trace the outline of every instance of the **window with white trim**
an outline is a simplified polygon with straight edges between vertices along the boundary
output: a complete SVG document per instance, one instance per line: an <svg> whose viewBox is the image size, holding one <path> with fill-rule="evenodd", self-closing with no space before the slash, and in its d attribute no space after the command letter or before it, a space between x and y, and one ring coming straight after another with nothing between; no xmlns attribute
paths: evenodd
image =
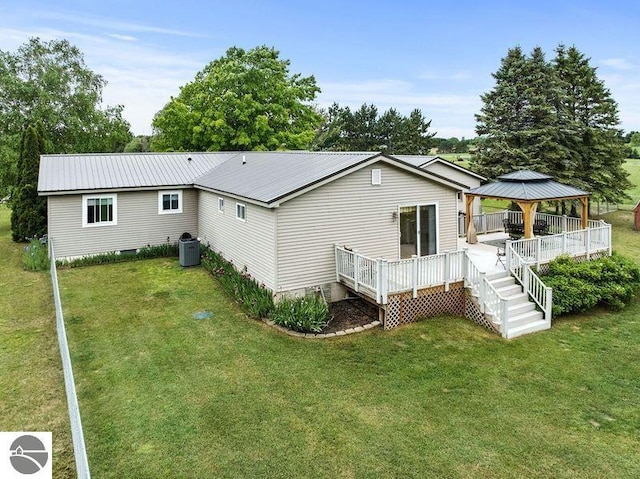
<svg viewBox="0 0 640 479"><path fill-rule="evenodd" d="M83 195L82 200L83 218L83 227L87 227L113 225L117 225L117 194L110 194L108 195Z"/></svg>
<svg viewBox="0 0 640 479"><path fill-rule="evenodd" d="M240 203L236 203L236 218L242 221L246 221L246 208L245 204Z"/></svg>
<svg viewBox="0 0 640 479"><path fill-rule="evenodd" d="M382 183L382 170L380 169L372 169L371 172L372 176L371 177L371 181L372 185L381 185Z"/></svg>
<svg viewBox="0 0 640 479"><path fill-rule="evenodd" d="M174 191L158 191L158 210L159 214L173 214L182 213L182 190L176 190Z"/></svg>
<svg viewBox="0 0 640 479"><path fill-rule="evenodd" d="M220 197L218 199L218 211L221 213L225 212L224 211L224 198Z"/></svg>

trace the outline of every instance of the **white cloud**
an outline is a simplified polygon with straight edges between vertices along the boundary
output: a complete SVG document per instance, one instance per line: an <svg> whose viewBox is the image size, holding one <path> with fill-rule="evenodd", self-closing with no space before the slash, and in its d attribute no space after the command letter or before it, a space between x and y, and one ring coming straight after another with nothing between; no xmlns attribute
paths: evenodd
<svg viewBox="0 0 640 479"><path fill-rule="evenodd" d="M139 23L130 22L104 17L99 18L95 17L78 15L49 11L36 12L35 16L46 19L72 23L109 30L116 30L129 32L152 33L198 38L205 38L209 36L204 34L190 31L167 28Z"/></svg>
<svg viewBox="0 0 640 479"><path fill-rule="evenodd" d="M108 36L115 39L125 41L135 41L139 40L135 37L128 35L115 34L111 33L106 35Z"/></svg>
<svg viewBox="0 0 640 479"><path fill-rule="evenodd" d="M626 59L620 58L610 58L601 61L602 65L603 65L619 70L630 70L634 69L634 65Z"/></svg>

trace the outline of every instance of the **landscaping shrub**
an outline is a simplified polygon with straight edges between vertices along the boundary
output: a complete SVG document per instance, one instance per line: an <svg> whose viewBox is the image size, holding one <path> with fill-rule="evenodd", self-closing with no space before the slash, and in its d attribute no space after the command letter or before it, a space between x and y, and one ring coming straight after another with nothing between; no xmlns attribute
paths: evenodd
<svg viewBox="0 0 640 479"><path fill-rule="evenodd" d="M24 249L23 258L23 264L25 269L33 271L43 271L48 269L50 265L48 256L47 245L34 237Z"/></svg>
<svg viewBox="0 0 640 479"><path fill-rule="evenodd" d="M540 276L542 280L547 286L553 287L553 316L576 312L585 311L597 305L605 305L615 309L621 309L633 299L640 290L640 268L631 260L625 257L614 253L612 256L579 263L566 256L559 257L550 263L548 272Z"/></svg>
<svg viewBox="0 0 640 479"><path fill-rule="evenodd" d="M278 302L272 316L273 321L277 324L299 332L310 332L317 333L322 331L327 325L329 318L328 306L320 296L310 296L312 297L288 298L284 298Z"/></svg>
<svg viewBox="0 0 640 479"><path fill-rule="evenodd" d="M201 263L219 282L228 295L235 299L249 316L257 318L269 317L274 309L274 305L272 292L249 275L246 270L238 271L233 263L225 259L219 254L207 248L203 247L201 250Z"/></svg>
<svg viewBox="0 0 640 479"><path fill-rule="evenodd" d="M140 248L136 253L123 253L111 252L83 257L70 260L57 260L56 263L59 267L67 267L71 268L103 264L117 263L131 261L164 257L177 257L179 254L178 243L168 243L166 244L152 246L150 245Z"/></svg>

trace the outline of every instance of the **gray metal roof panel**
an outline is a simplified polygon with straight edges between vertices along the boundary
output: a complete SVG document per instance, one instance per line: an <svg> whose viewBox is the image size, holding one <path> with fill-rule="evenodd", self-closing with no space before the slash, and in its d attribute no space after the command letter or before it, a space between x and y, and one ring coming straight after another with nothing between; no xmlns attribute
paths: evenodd
<svg viewBox="0 0 640 479"><path fill-rule="evenodd" d="M330 177L340 172L379 155L379 152L324 152L289 151L285 152L243 152L237 153L227 161L196 179L194 185L240 196L265 203L271 203L294 192Z"/></svg>
<svg viewBox="0 0 640 479"><path fill-rule="evenodd" d="M236 153L217 152L215 153L142 153L42 155L40 163L38 191L44 193L63 192L67 191L170 186L177 185L191 185L196 178L209 171L233 156Z"/></svg>
<svg viewBox="0 0 640 479"><path fill-rule="evenodd" d="M498 180L509 181L534 181L551 180L554 178L552 176L541 173L535 171L527 170L519 170L504 175L498 176Z"/></svg>
<svg viewBox="0 0 640 479"><path fill-rule="evenodd" d="M498 181L470 189L468 193L474 195L519 200L546 200L591 195L586 191L551 180L546 180L542 181L526 181L522 182L508 181Z"/></svg>

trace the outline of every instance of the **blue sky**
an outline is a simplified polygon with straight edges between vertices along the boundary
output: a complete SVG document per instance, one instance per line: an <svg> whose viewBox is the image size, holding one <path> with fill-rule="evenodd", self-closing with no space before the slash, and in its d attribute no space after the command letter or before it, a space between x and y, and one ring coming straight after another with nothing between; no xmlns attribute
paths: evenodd
<svg viewBox="0 0 640 479"><path fill-rule="evenodd" d="M363 103L373 103L382 111L392 107L405 114L419 107L439 136L475 137L475 115L481 107L480 95L494 87L492 75L509 48L519 45L527 52L540 45L550 59L559 43L574 45L588 57L620 106L621 129L640 131L640 2L612 1L466 1L446 2L412 1L259 1L237 0L232 2L206 1L66 0L58 1L3 0L0 4L0 50L13 51L33 35L44 39L65 38L80 48L89 67L109 81L103 96L106 105L124 104L124 114L136 134L151 134L151 121L155 113L211 60L221 57L231 45L248 49L261 44L278 48L281 58L291 60L290 72L314 76L322 91L316 103L323 108L334 102L357 109Z"/></svg>

